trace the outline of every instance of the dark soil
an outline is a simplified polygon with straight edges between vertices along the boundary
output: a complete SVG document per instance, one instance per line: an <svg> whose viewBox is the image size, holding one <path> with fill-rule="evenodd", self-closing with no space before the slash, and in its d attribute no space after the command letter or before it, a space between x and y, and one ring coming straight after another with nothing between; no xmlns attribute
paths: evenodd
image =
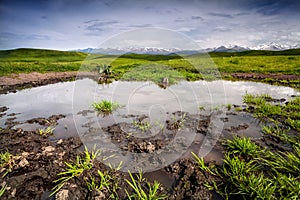
<svg viewBox="0 0 300 200"><path fill-rule="evenodd" d="M62 118L64 118L67 116L60 114L58 115L53 115L48 118L38 117L40 118L35 118L28 120L27 119L27 123L33 124L31 123L36 123L43 126L55 126L57 125L57 121Z"/></svg>
<svg viewBox="0 0 300 200"><path fill-rule="evenodd" d="M96 192L98 191L89 191L86 185L86 178L91 176L95 178L95 181L99 181L97 171L106 171L112 175L120 186L117 193L119 199L127 199L125 188L129 193L133 192L124 179L129 179L128 174L112 170L97 160L93 160L93 168L84 172L82 175L71 180L53 197L48 197L52 189L56 184L52 182L60 177L56 175L65 170L65 162L71 163L75 161L77 155L80 155L82 144L80 138L76 137L65 139L61 139L54 143L49 141L48 137L39 135L36 131L24 131L21 129L5 129L1 131L0 140L1 152L9 151L15 156L9 165L0 169L1 174L0 183L5 183L9 185L2 199L97 199L107 199L110 194L108 191ZM213 179L207 174L201 172L191 160L184 159L173 164L165 168L166 171L176 178L172 188L167 188L161 187L159 190L171 196L167 199L211 199L212 193L205 188L204 183Z"/></svg>
<svg viewBox="0 0 300 200"><path fill-rule="evenodd" d="M182 159L169 166L165 168L166 171L176 177L176 180L173 185L173 189L171 192L169 199L173 200L182 199L192 199L196 200L197 199L201 200L206 199L208 200L213 198L213 193L206 188L204 184L208 183L212 184L213 181L220 181L210 174L206 172L201 171L193 161L189 159ZM214 194L214 199L222 198Z"/></svg>
<svg viewBox="0 0 300 200"><path fill-rule="evenodd" d="M41 135L36 131L25 131L21 129L14 129L13 125L18 123L13 115L7 122L8 126L0 131L0 153L8 151L14 155L13 159L6 165L0 168L0 186L6 184L8 185L3 197L3 199L62 199L68 200L79 199L108 199L112 192L105 189L100 192L96 190L90 191L85 182L90 181L90 177L94 177L96 182L100 181L98 170L110 174L114 179L113 183L118 183L119 187L114 193L114 197L120 199L127 199L126 190L129 194L133 192L126 181L129 177L129 174L111 169L102 163L98 159L93 160L93 168L87 170L82 174L72 179L60 189L60 191L50 198L49 196L52 192L52 188L57 184L53 182L59 178L58 174L66 169L66 162L71 163L75 162L77 156L82 155L83 145L79 137L73 137L56 141L51 141L48 135ZM118 123L103 129L117 146L124 151L139 153L150 153L158 150L162 148L175 136L177 131L183 126L201 136L208 134L208 129L210 122L209 116L193 115L183 112L176 112L171 114L166 120L165 125L159 133L152 137L146 138L140 138L130 134L128 130L139 129L131 123ZM160 170L171 177L171 183L163 184L159 189L159 193L163 193L168 195L168 199L174 200L191 199L223 199L205 187L205 183L220 182L215 176L201 170L191 157L183 157L166 167ZM261 137L263 138L255 140L258 144L278 149L290 150L290 148L275 138ZM47 118L37 118L29 120L25 123L37 123L44 126L55 126L58 120L64 117L64 115L54 115ZM229 126L226 131L233 132L247 130L250 124L242 123L235 126ZM147 120L147 116L129 116L135 117L136 121L142 122ZM228 112L228 115L222 119L225 123L231 115L240 115L238 112ZM7 108L3 107L0 110L4 115ZM143 188L147 190L147 185L143 182ZM213 160L208 164L216 164ZM148 134L146 130L143 134Z"/></svg>
<svg viewBox="0 0 300 200"><path fill-rule="evenodd" d="M82 144L79 137L69 138L64 140L60 140L56 143L51 143L46 136L42 136L35 132L24 131L21 129L5 129L1 131L0 140L0 151L3 152L8 151L15 156L9 165L1 168L1 176L0 181L1 183L6 182L9 186L2 199L41 199L41 198L45 191L50 191L53 186L53 181L57 178L56 174L62 171L64 166L64 162L74 160L79 151L78 151ZM5 176L3 175L7 172L9 173Z"/></svg>
<svg viewBox="0 0 300 200"><path fill-rule="evenodd" d="M128 174L110 169L97 159L93 161L93 168L84 172L83 174L69 181L54 196L48 197L55 185L53 181L59 178L58 173L63 172L66 167L65 162L71 163L75 161L77 156L82 154L83 145L79 137L73 137L56 141L50 141L48 136L41 135L36 131L25 131L21 129L14 129L11 124L8 128L2 129L0 135L0 153L8 151L14 155L9 164L0 168L0 185L7 184L8 186L2 199L107 199L112 193L106 190L100 192L94 191L89 191L87 187L86 182L89 177L94 177L96 182L100 180L97 170L109 173L120 186L115 195L120 199L127 199L126 190L130 193L133 192L125 180L129 178ZM168 199L212 199L212 194L204 185L205 182L215 180L207 174L202 172L192 160L188 159L182 159L161 170L173 177L173 183L169 185L163 185L159 188L159 192L169 195ZM136 138L132 136L128 137L124 131L124 126L130 126L127 124L115 124L105 129L106 133L111 135L112 140L126 151L150 153L162 147L171 138L163 139L154 138L146 139ZM54 126L58 120L65 115L54 115L47 118L37 118L26 121L28 123L36 123L46 126ZM201 130L199 134L204 133L208 123L203 120L195 121L191 115L185 113L185 126L194 126ZM171 137L180 127L180 120L173 118L173 120L169 119L168 124L164 130ZM172 113L178 117L183 116L182 112ZM147 117L136 116L137 119L143 120ZM147 185L143 182L143 187L147 190ZM13 124L19 123L15 121Z"/></svg>

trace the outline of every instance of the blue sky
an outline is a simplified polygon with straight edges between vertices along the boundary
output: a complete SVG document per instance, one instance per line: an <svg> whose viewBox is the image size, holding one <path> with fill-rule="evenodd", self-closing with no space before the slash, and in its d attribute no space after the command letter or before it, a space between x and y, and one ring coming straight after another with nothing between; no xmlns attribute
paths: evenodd
<svg viewBox="0 0 300 200"><path fill-rule="evenodd" d="M7 49L24 47L58 49L64 50L91 47L98 47L101 43L114 35L136 29L156 27L172 30L188 36L204 48L233 44L251 47L270 42L274 42L285 45L300 44L300 0L196 0L97 0L18 0L0 0L0 49ZM164 39L164 34L160 37Z"/></svg>

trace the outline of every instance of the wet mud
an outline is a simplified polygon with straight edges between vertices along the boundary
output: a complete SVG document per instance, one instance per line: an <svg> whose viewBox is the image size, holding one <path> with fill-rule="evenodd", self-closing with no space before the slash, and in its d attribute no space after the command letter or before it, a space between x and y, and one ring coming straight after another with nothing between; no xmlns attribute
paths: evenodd
<svg viewBox="0 0 300 200"><path fill-rule="evenodd" d="M88 177L95 177L95 181L100 181L98 170L109 173L119 185L115 195L120 199L127 199L126 191L133 192L125 180L129 178L129 174L109 168L97 159L93 160L93 168L87 170L81 175L71 180L61 188L59 192L49 198L52 188L56 185L53 181L60 177L56 176L65 169L65 163L75 162L77 156L82 154L84 147L79 137L73 137L55 140L50 140L48 135L41 135L38 130L34 131L26 131L13 126L20 123L12 113L6 123L6 127L0 129L0 152L3 153L8 151L14 155L8 164L0 168L0 185L8 185L2 199L9 199L108 199L111 192L107 190L99 191L95 190L89 191L86 184ZM170 114L156 134L152 137L146 124L148 117L144 115L128 116L135 119L136 124L122 122L101 128L123 152L146 153L152 153L165 147L183 127L187 130L195 132L196 136L184 155L171 164L157 171L146 173L145 177L151 182L157 179L162 185L159 189L159 193L167 194L169 199L175 200L188 199L223 199L205 187L205 183L220 182L215 177L201 170L192 158L190 152L196 152L204 137L210 135L209 128L212 117L205 115L178 111ZM224 123L222 134L211 153L204 158L207 164L221 165L223 148L220 142L226 138L230 138L234 134L249 136L255 135L254 139L256 143L262 146L270 146L278 149L289 150L290 148L276 139L262 135L259 124L246 112L236 112L233 108L221 119ZM55 127L58 121L66 116L61 114L47 117L30 119L22 123L36 124ZM7 107L0 107L0 114L6 115ZM144 134L150 136L145 138L137 137L134 133ZM83 111L78 114L85 115L91 111ZM142 187L147 188L147 184Z"/></svg>

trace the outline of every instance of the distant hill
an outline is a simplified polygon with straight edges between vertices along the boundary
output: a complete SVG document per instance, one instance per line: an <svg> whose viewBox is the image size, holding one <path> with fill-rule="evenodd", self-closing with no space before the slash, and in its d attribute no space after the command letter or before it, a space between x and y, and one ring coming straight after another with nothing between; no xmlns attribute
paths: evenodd
<svg viewBox="0 0 300 200"><path fill-rule="evenodd" d="M35 61L50 62L70 62L83 61L89 54L81 52L63 51L42 49L38 49L20 48L22 49L6 50L0 50L0 62L10 61L29 62ZM298 49L293 49L277 51L261 50L250 50L238 52L216 52L216 51L207 53L212 57L219 57L242 56L266 56L287 55L285 56L294 55L300 55L300 48ZM154 61L163 60L168 60L180 58L185 55L191 55L204 54L197 51L190 51L191 54L183 54L182 52L166 54L167 55L153 54L144 54L128 53L120 55L121 58L128 58L148 60ZM101 57L110 56L114 55L103 55L102 53Z"/></svg>
<svg viewBox="0 0 300 200"><path fill-rule="evenodd" d="M239 56L268 56L285 55L300 55L300 48L298 49L291 49L278 51L262 50L250 50L239 52L210 52L209 55L213 57L222 57Z"/></svg>
<svg viewBox="0 0 300 200"><path fill-rule="evenodd" d="M80 61L84 60L87 56L87 53L77 52L61 51L55 50L41 49L21 48L17 49L9 50L0 50L0 57L1 61L22 61L26 62L33 61L38 61L38 60L42 61L46 61L48 60L53 62L54 61L62 62L63 61L69 62Z"/></svg>

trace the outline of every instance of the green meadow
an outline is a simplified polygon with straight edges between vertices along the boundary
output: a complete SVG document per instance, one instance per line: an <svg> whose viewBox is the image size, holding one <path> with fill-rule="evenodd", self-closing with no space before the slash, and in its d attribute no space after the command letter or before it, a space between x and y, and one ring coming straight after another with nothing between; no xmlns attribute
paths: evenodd
<svg viewBox="0 0 300 200"><path fill-rule="evenodd" d="M300 76L300 49L287 50L283 51L257 51L253 50L242 52L228 53L230 52L213 52L208 54L180 55L173 54L167 55L124 54L120 56L114 55L90 54L85 53L35 49L18 49L14 50L4 50L0 51L0 76L8 75L14 73L22 73L39 72L44 73L49 72L78 71L76 70L89 71L97 71L106 66L110 66L111 75L113 79L138 80L143 80L149 76L159 76L152 78L156 80L164 76L169 76L175 79L197 80L202 79L210 80L216 78L220 78L220 74L224 78L230 79L230 73L240 72L238 73L283 74L291 74ZM163 72L167 70L167 74Z"/></svg>

